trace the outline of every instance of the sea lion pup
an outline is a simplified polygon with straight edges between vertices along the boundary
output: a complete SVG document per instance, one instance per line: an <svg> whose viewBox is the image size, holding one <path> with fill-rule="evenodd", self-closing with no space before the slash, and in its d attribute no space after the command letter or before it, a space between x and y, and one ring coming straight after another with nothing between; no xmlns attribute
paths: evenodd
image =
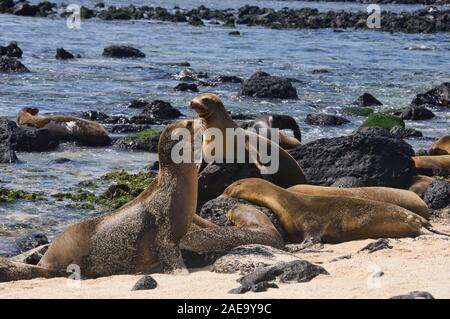
<svg viewBox="0 0 450 319"><path fill-rule="evenodd" d="M172 134L176 133L178 129L188 129L193 135L193 121L178 121L165 128L160 138L158 151L160 166L159 174L149 186L136 198L127 204L113 212L109 213L71 225L58 236L54 240L41 260L38 265L42 272L65 270L70 264L79 265L82 278L91 278L121 274L147 273L157 271L169 272L184 268L178 244L181 239L186 233L191 223L195 212L197 195L197 169L195 161L176 163L172 158L171 153L174 146L179 143L185 143L191 150L193 158L193 141L181 141L172 139ZM21 277L12 279L31 278L28 274L21 272ZM6 274L0 273L0 278L12 278ZM0 268L0 272L11 271ZM30 268L31 273L36 268Z"/></svg>
<svg viewBox="0 0 450 319"><path fill-rule="evenodd" d="M450 155L436 155L432 156L413 156L412 158L419 173L425 175L435 175L443 173L447 175L450 171Z"/></svg>
<svg viewBox="0 0 450 319"><path fill-rule="evenodd" d="M182 249L200 254L211 253L222 253L241 245L258 244L281 248L285 245L282 237L270 220L266 215L257 209L249 205L243 205L239 204L234 206L226 215L235 226L218 226L208 221L197 215L189 231L179 244Z"/></svg>
<svg viewBox="0 0 450 319"><path fill-rule="evenodd" d="M251 131L245 131L236 125L227 112L221 100L216 94L206 93L198 96L191 101L190 108L197 112L203 123L204 129L218 129L222 132L223 144L223 149L218 151L223 154L215 154L216 157L222 157L226 162L227 148L227 138L226 129L233 129L239 133L245 132L246 136L256 137L261 141L267 143L266 149L270 150L275 147L279 152L279 167L277 172L273 174L268 174L274 183L282 187L289 187L298 184L302 184L306 182L305 176L299 165L292 156L280 147L271 141ZM202 144L202 153L207 148L211 141L204 137ZM237 145L237 139L235 136L235 142L231 141L234 146L234 160L236 163ZM261 171L264 176L263 165L259 165L256 160L255 164ZM246 143L246 157L248 157L250 144ZM258 155L261 153L257 150Z"/></svg>
<svg viewBox="0 0 450 319"><path fill-rule="evenodd" d="M282 241L282 237L269 218L263 213L259 210L253 206L244 204L238 204L233 207L227 214L227 218L239 229L246 229L254 231L264 232Z"/></svg>
<svg viewBox="0 0 450 319"><path fill-rule="evenodd" d="M435 179L431 177L422 175L418 175L413 177L412 182L409 187L408 190L413 192L417 194L418 196L423 197L424 194L429 186Z"/></svg>
<svg viewBox="0 0 450 319"><path fill-rule="evenodd" d="M354 240L373 238L388 238L415 237L422 234L422 227L432 232L447 235L434 230L428 221L422 217L401 207L392 204L357 198L330 196L314 196L292 192L260 179L251 178L238 181L229 186L224 192L222 196L244 199L258 205L270 208L274 213L284 228L287 240L298 243L307 240L319 241L323 243L337 243Z"/></svg>
<svg viewBox="0 0 450 319"><path fill-rule="evenodd" d="M327 187L311 185L297 185L287 189L291 191L304 194L322 196L342 196L358 198L394 204L404 208L429 220L429 212L426 203L416 194L410 191L399 189L384 187L370 187L348 188Z"/></svg>
<svg viewBox="0 0 450 319"><path fill-rule="evenodd" d="M440 138L432 144L431 149L430 147L429 154L432 155L450 155L450 135L447 135Z"/></svg>
<svg viewBox="0 0 450 319"><path fill-rule="evenodd" d="M262 115L242 128L249 129L253 129L259 134L262 129L267 129L267 138L271 140L270 132L270 128L276 128L280 130L285 129L289 129L293 131L294 137L288 135L281 131L279 131L279 144L283 149L288 150L296 147L302 144L301 141L301 132L299 127L297 123L293 117L286 115Z"/></svg>
<svg viewBox="0 0 450 319"><path fill-rule="evenodd" d="M26 125L38 128L43 128L49 130L51 136L58 140L78 142L90 146L106 146L111 144L111 140L103 126L96 122L87 120L72 116L48 116L46 117L38 115L39 110L35 108L23 108L19 113L17 121L21 125Z"/></svg>

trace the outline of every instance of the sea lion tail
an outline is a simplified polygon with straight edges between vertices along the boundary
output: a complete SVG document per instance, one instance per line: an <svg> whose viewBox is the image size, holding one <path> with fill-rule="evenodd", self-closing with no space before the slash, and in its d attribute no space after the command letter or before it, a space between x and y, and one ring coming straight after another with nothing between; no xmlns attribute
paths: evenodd
<svg viewBox="0 0 450 319"><path fill-rule="evenodd" d="M433 228L431 224L426 224L428 225L424 225L424 228L428 230L430 232L438 235L442 235L445 236L450 237L450 234L442 232Z"/></svg>

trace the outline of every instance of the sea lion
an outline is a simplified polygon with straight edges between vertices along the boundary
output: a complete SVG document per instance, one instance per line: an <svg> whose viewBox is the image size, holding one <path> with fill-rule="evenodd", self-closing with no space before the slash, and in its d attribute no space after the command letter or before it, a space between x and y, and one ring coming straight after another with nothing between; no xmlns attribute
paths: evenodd
<svg viewBox="0 0 450 319"><path fill-rule="evenodd" d="M432 155L450 155L450 135L447 135L440 138L432 144L431 149L430 147L429 154Z"/></svg>
<svg viewBox="0 0 450 319"><path fill-rule="evenodd" d="M288 187L306 182L305 176L299 165L292 156L283 149L269 140L251 131L246 131L243 133L243 129L238 127L231 118L227 112L221 100L217 95L209 93L205 93L194 98L190 103L190 108L196 112L202 120L204 129L218 129L222 132L223 144L223 150L215 150L222 153L214 155L223 157L223 160L226 161L227 147L231 143L227 139L226 129L232 129L239 133L245 134L252 137L258 137L260 142L266 143L268 150L275 148L278 150L279 158L279 164L278 171L273 174L268 174L272 181L277 185L284 187ZM204 137L202 144L202 154L211 142L211 141ZM236 161L237 147L237 141L235 137L234 144L232 140L231 142L234 147L234 158L230 160ZM249 145L247 142L246 157L248 157L249 151ZM259 165L255 160L255 164L261 171L263 165Z"/></svg>
<svg viewBox="0 0 450 319"><path fill-rule="evenodd" d="M410 191L386 187L369 187L347 188L328 187L311 185L297 185L287 189L290 191L311 195L324 196L342 196L366 199L376 201L389 203L397 205L415 213L429 220L429 212L426 203L416 194Z"/></svg>
<svg viewBox="0 0 450 319"><path fill-rule="evenodd" d="M270 183L262 179L251 178L238 181L229 186L224 192L222 196L244 199L258 205L270 208L283 226L287 239L292 242L298 243L306 240L319 241L323 243L337 243L354 240L373 238L387 238L415 237L422 234L422 227L432 232L447 235L434 230L429 222L422 217L394 204L380 202L364 199L348 197L328 196L314 196L292 192Z"/></svg>
<svg viewBox="0 0 450 319"><path fill-rule="evenodd" d="M237 204L226 214L233 226L219 226L197 215L194 216L193 222L187 234L182 240L180 245L183 250L198 253L196 254L218 253L222 253L241 245L258 244L281 248L285 245L282 237L268 217L262 212L252 206L243 204Z"/></svg>
<svg viewBox="0 0 450 319"><path fill-rule="evenodd" d="M50 116L44 117L38 115L39 110L35 108L25 108L19 111L17 122L21 125L26 125L34 127L47 129L52 137L59 140L68 141L74 141L91 146L106 146L111 144L111 140L103 126L96 122L87 120L72 116Z"/></svg>
<svg viewBox="0 0 450 319"><path fill-rule="evenodd" d="M246 229L254 231L264 232L269 234L274 237L282 241L282 237L269 218L262 212L253 206L244 204L237 204L227 212L227 217L237 228L242 229Z"/></svg>
<svg viewBox="0 0 450 319"><path fill-rule="evenodd" d="M450 155L435 155L433 156L413 156L412 159L414 160L417 171L421 174L425 175L429 175L448 174L450 171Z"/></svg>
<svg viewBox="0 0 450 319"><path fill-rule="evenodd" d="M426 191L428 187L435 179L431 177L422 175L416 175L418 176L414 176L412 181L409 187L408 186L408 190L413 192L417 194L418 196L423 197L423 196Z"/></svg>
<svg viewBox="0 0 450 319"><path fill-rule="evenodd" d="M286 115L277 115L263 115L258 117L253 121L243 126L243 128L248 129L253 129L259 134L262 129L267 129L267 138L271 140L270 132L269 128L276 128L280 130L285 129L289 129L293 131L294 137L288 135L283 132L279 131L279 144L283 149L288 150L296 147L302 144L301 141L301 132L299 127L297 123L293 117Z"/></svg>
<svg viewBox="0 0 450 319"><path fill-rule="evenodd" d="M140 272L147 273L157 271L169 272L184 268L178 244L181 239L186 233L194 217L197 197L197 168L193 158L193 141L180 141L172 138L172 134L179 129L189 129L193 136L193 121L178 121L165 128L161 135L158 150L160 166L159 174L154 180L138 197L115 211L71 225L59 235L55 239L39 262L38 266L44 274L53 271L65 270L71 264L79 265L83 278L93 278L118 274L131 274ZM177 163L172 160L171 152L173 147L179 143L191 143L192 155L192 160L188 162ZM12 278L3 272L9 270L0 268L0 278ZM36 271L34 267L29 272ZM25 273L23 278L29 278Z"/></svg>

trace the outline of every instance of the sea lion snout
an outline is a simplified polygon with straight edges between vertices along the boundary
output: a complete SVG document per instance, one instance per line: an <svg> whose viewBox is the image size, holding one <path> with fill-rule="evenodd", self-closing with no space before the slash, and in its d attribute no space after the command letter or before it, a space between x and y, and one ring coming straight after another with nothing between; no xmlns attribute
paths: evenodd
<svg viewBox="0 0 450 319"><path fill-rule="evenodd" d="M37 108L31 108L27 107L20 110L18 116L17 121L19 124L20 125L24 125L28 123L28 118L29 120L30 116L35 116L39 113L39 109Z"/></svg>
<svg viewBox="0 0 450 319"><path fill-rule="evenodd" d="M217 95L210 93L205 93L200 95L199 95L193 99L190 103L190 108L198 113L200 117L207 117L213 113L219 111L224 111L224 106L221 100Z"/></svg>

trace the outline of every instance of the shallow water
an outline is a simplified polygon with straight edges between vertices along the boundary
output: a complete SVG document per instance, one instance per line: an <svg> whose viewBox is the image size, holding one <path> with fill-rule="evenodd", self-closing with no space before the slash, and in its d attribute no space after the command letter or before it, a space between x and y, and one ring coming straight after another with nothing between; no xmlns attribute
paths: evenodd
<svg viewBox="0 0 450 319"><path fill-rule="evenodd" d="M245 78L258 70L297 79L296 86L300 97L299 101L279 101L238 97L239 84L226 84L213 88L199 87L202 92L213 91L221 95L228 109L237 112L269 112L290 114L299 121L305 141L346 134L358 127L363 119L349 116L351 123L341 127L333 128L307 126L303 121L307 113L320 111L333 113L346 106L364 92L370 92L385 104L381 109L405 107L415 95L450 79L450 35L442 33L432 34L393 34L368 30L337 32L328 29L314 30L273 30L264 28L237 26L243 37L228 36L229 29L217 26L194 27L182 24L141 21L83 21L80 30L68 29L63 19L33 18L0 15L0 45L15 40L24 51L23 62L33 73L20 75L0 75L0 114L14 119L19 109L26 106L41 108L41 113L74 114L91 109L113 114L132 115L134 111L123 106L132 99L139 98L168 100L188 116L194 116L185 106L195 94L173 91L178 82L171 77L183 68L171 64L188 60L195 71L206 71L212 76L220 74L234 74ZM135 152L120 152L111 148L81 148L68 143L56 151L45 153L17 153L23 163L0 166L0 186L52 193L76 189L80 181L96 178L113 169L140 171L156 159L155 154ZM70 222L82 219L96 212L64 207L68 203L48 201L35 203L21 202L6 205L0 203L0 255L12 252L14 238L40 230L51 236ZM421 130L426 137L408 141L416 148L427 148L434 138L449 133L450 113L436 111L437 119L419 122L408 122L407 126ZM148 56L144 59L116 60L101 58L103 48L112 44L127 44L139 48ZM53 58L57 47L63 47L74 53L79 53L84 58L74 61L58 61ZM199 6L200 1L163 1L169 8L175 4L183 8ZM278 6L297 6L301 2L253 1L261 6ZM68 158L74 161L60 165L52 163L53 158ZM347 8L344 4L330 3L316 3L330 8ZM234 0L226 3L226 7L241 7L245 2ZM207 7L221 7L226 2L205 1ZM314 70L327 70L317 74Z"/></svg>

